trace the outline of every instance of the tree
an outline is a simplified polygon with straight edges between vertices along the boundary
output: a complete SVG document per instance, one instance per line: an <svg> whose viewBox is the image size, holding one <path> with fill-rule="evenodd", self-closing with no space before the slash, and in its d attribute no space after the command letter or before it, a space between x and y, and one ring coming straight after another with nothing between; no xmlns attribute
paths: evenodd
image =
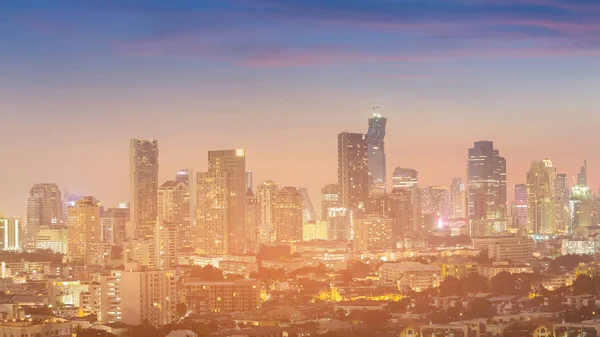
<svg viewBox="0 0 600 337"><path fill-rule="evenodd" d="M581 275L577 277L577 279L573 282L572 289L574 295L590 294L594 294L596 290L592 278L586 275Z"/></svg>
<svg viewBox="0 0 600 337"><path fill-rule="evenodd" d="M485 277L478 274L471 274L461 279L461 283L464 291L469 294L489 292L490 288L488 280Z"/></svg>
<svg viewBox="0 0 600 337"><path fill-rule="evenodd" d="M94 329L80 329L76 331L76 336L79 337L115 337L117 336L104 330Z"/></svg>
<svg viewBox="0 0 600 337"><path fill-rule="evenodd" d="M192 269L191 276L200 278L204 281L220 281L224 279L223 272L219 269L209 264L203 267L195 266Z"/></svg>
<svg viewBox="0 0 600 337"><path fill-rule="evenodd" d="M441 283L439 288L440 292L440 295L445 296L462 296L464 292L463 293L463 288L460 280L455 277L449 276L444 279Z"/></svg>
<svg viewBox="0 0 600 337"><path fill-rule="evenodd" d="M522 279L519 275L515 274L511 274L507 272L501 272L494 276L491 281L492 289L495 293L506 295L519 295L523 296L528 294L530 289L530 285L528 280Z"/></svg>
<svg viewBox="0 0 600 337"><path fill-rule="evenodd" d="M144 323L133 327L129 330L127 332L124 336L131 337L163 337L164 335L156 328L146 323Z"/></svg>
<svg viewBox="0 0 600 337"><path fill-rule="evenodd" d="M183 317L186 315L187 311L187 305L184 303L178 303L176 306L176 312L179 317Z"/></svg>
<svg viewBox="0 0 600 337"><path fill-rule="evenodd" d="M491 318L497 314L497 311L489 300L482 298L476 298L471 302L470 309L470 316L477 318Z"/></svg>

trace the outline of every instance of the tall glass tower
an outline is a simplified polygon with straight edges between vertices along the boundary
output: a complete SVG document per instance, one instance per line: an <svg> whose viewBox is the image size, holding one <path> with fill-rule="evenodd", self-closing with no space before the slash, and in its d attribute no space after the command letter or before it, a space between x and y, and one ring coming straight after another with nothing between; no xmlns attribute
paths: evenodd
<svg viewBox="0 0 600 337"><path fill-rule="evenodd" d="M367 134L368 142L368 164L370 193L386 193L386 159L384 141L387 119L379 114L374 113L372 118L369 119L369 125Z"/></svg>

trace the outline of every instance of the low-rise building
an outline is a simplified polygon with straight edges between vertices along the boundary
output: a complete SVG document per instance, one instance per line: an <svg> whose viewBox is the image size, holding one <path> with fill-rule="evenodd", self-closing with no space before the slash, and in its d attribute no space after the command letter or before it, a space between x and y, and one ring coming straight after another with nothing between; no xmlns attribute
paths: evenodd
<svg viewBox="0 0 600 337"><path fill-rule="evenodd" d="M259 285L257 280L214 281L203 281L199 279L189 279L184 282L186 303L189 309L198 311L201 307L206 307L209 311L214 313L223 312L227 313L248 311L256 309L260 307L259 296Z"/></svg>
<svg viewBox="0 0 600 337"><path fill-rule="evenodd" d="M380 266L379 271L380 280L384 282L396 282L400 290L404 291L411 290L419 292L432 287L438 287L442 279L441 269L439 266L422 264L417 262L401 262L397 263L385 263Z"/></svg>
<svg viewBox="0 0 600 337"><path fill-rule="evenodd" d="M532 240L528 237L524 236L492 236L488 237L478 237L472 239L474 249L487 250L489 258L498 261L512 261L521 263L529 261L533 259L533 249L534 245Z"/></svg>
<svg viewBox="0 0 600 337"><path fill-rule="evenodd" d="M0 322L0 336L14 337L31 336L41 336L64 337L72 337L73 334L71 322L60 319L51 319L53 320L39 321L21 320Z"/></svg>
<svg viewBox="0 0 600 337"><path fill-rule="evenodd" d="M534 268L530 265L515 263L511 263L507 261L500 262L494 262L491 264L483 264L479 266L479 274L491 280L493 277L502 272L507 272L511 274L518 274L525 273L530 274L534 273Z"/></svg>

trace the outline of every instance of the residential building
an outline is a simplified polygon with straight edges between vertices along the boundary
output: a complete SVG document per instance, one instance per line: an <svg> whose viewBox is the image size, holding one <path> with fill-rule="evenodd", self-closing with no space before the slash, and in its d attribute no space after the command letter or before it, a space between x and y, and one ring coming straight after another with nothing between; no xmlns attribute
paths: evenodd
<svg viewBox="0 0 600 337"><path fill-rule="evenodd" d="M100 206L97 200L92 196L87 196L76 201L74 206L68 207L67 214L68 251L67 258L70 263L81 264L88 262L88 258L91 258L91 252L90 248L92 244L102 242L100 222Z"/></svg>
<svg viewBox="0 0 600 337"><path fill-rule="evenodd" d="M359 251L382 250L393 249L393 244L392 235L393 219L371 214L363 215L354 219L353 235L352 244L353 250Z"/></svg>
<svg viewBox="0 0 600 337"><path fill-rule="evenodd" d="M495 261L514 261L525 262L533 259L533 242L529 237L513 236L493 236L491 237L480 237L472 239L473 245L473 249L480 250L487 250L489 258Z"/></svg>
<svg viewBox="0 0 600 337"><path fill-rule="evenodd" d="M364 134L343 132L338 135L338 184L340 187L340 200L342 206L351 211L363 210L369 193L368 156L368 137Z"/></svg>
<svg viewBox="0 0 600 337"><path fill-rule="evenodd" d="M158 178L159 166L158 159L159 153L157 140L130 139L130 225L127 230L127 237L131 239L135 238L144 239L153 239L157 216L158 199Z"/></svg>
<svg viewBox="0 0 600 337"><path fill-rule="evenodd" d="M531 167L527 175L527 228L529 233L538 234L553 234L556 230L556 220L555 222L556 208L555 204L556 198L556 169L552 164L551 160L545 159L542 161L536 161L532 162Z"/></svg>
<svg viewBox="0 0 600 337"><path fill-rule="evenodd" d="M257 186L257 195L259 204L260 222L259 220L258 241L261 243L265 243L275 241L274 232L275 214L273 205L274 205L275 196L279 189L279 185L275 182L271 180L267 180Z"/></svg>
<svg viewBox="0 0 600 337"><path fill-rule="evenodd" d="M33 185L29 192L27 201L26 232L26 244L27 248L33 248L37 245L35 239L38 231L42 228L47 228L63 225L63 218L61 193L58 186L53 183L40 183Z"/></svg>
<svg viewBox="0 0 600 337"><path fill-rule="evenodd" d="M159 186L157 199L158 203L158 209L157 213L159 222L163 224L171 224L176 230L177 240L179 243L178 248L192 249L195 245L196 231L191 225L190 215L191 197L190 188L188 184L189 179L183 179L184 175L179 175L181 181L168 181Z"/></svg>
<svg viewBox="0 0 600 337"><path fill-rule="evenodd" d="M254 280L216 281L203 281L199 279L189 279L184 281L185 294L185 302L190 310L198 310L203 307L207 308L209 312L216 313L224 313L241 312L254 310L260 308L259 291L259 282Z"/></svg>
<svg viewBox="0 0 600 337"><path fill-rule="evenodd" d="M422 264L417 262L391 262L382 264L379 268L379 276L381 281L388 282L397 282L400 289L404 291L411 290L419 292L431 288L438 287L442 279L441 269L439 266Z"/></svg>
<svg viewBox="0 0 600 337"><path fill-rule="evenodd" d="M281 242L298 242L303 240L303 208L302 197L297 188L293 187L282 187L275 196L273 205L275 224L275 233L276 241Z"/></svg>
<svg viewBox="0 0 600 337"><path fill-rule="evenodd" d="M200 253L207 254L213 253L220 254L226 254L228 251L228 237L227 232L228 228L229 212L227 192L227 173L201 172L197 174L197 193L198 199L197 212L197 222L198 230L197 239L198 241L197 246Z"/></svg>

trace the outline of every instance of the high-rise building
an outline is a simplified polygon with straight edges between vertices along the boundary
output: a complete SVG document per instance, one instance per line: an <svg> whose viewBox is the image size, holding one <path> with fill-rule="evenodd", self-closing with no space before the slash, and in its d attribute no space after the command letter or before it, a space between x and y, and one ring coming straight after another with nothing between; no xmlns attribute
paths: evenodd
<svg viewBox="0 0 600 337"><path fill-rule="evenodd" d="M381 250L385 250L393 248L392 233L393 220L389 218L368 214L370 215L362 215L355 219L354 220L354 236L352 242L352 249L358 251Z"/></svg>
<svg viewBox="0 0 600 337"><path fill-rule="evenodd" d="M516 184L515 187L515 199L514 218L515 220L513 224L515 228L524 229L528 228L527 221L528 216L527 196L527 184Z"/></svg>
<svg viewBox="0 0 600 337"><path fill-rule="evenodd" d="M572 232L579 228L592 226L592 214L594 205L592 192L588 187L577 185L572 187L570 201L570 210L572 215L570 232Z"/></svg>
<svg viewBox="0 0 600 337"><path fill-rule="evenodd" d="M341 207L339 185L335 184L326 184L321 190L321 221L327 221L329 214L329 208L337 208Z"/></svg>
<svg viewBox="0 0 600 337"><path fill-rule="evenodd" d="M418 212L419 207L418 206L416 188L394 188L390 194L390 216L393 221L392 233L393 243L397 243L405 234L416 230L418 222L417 219L419 215Z"/></svg>
<svg viewBox="0 0 600 337"><path fill-rule="evenodd" d="M468 213L471 225L471 236L490 235L499 228L506 226L506 208L507 204L506 179L506 162L503 156L501 157L498 150L494 149L493 142L489 141L479 141L474 143L474 147L468 150L469 157L467 174L468 180Z"/></svg>
<svg viewBox="0 0 600 337"><path fill-rule="evenodd" d="M303 238L303 207L302 196L296 187L282 187L275 196L273 205L274 209L275 227L275 233L276 241L281 242L300 242Z"/></svg>
<svg viewBox="0 0 600 337"><path fill-rule="evenodd" d="M307 189L305 188L298 188L298 190L302 197L303 209L303 222L306 222L312 220L316 220L316 216L313 204L312 203L310 196Z"/></svg>
<svg viewBox="0 0 600 337"><path fill-rule="evenodd" d="M121 244L125 241L126 237L126 228L127 224L130 220L130 209L126 203L121 203L119 207L113 208L109 208L102 213L101 223L110 224L112 231L111 240L104 240L104 242L108 242L116 244Z"/></svg>
<svg viewBox="0 0 600 337"><path fill-rule="evenodd" d="M102 239L100 223L100 206L97 200L91 196L86 196L76 201L75 205L68 207L67 229L68 237L67 257L70 262L75 263L87 263L91 255L91 246L95 243L100 243Z"/></svg>
<svg viewBox="0 0 600 337"><path fill-rule="evenodd" d="M414 188L418 187L418 174L417 170L409 168L405 168L397 167L393 173L393 188L401 188L405 189L410 188Z"/></svg>
<svg viewBox="0 0 600 337"><path fill-rule="evenodd" d="M264 243L274 241L274 210L273 205L275 196L279 189L279 185L275 182L271 180L267 180L257 186L257 194L259 205L259 214L260 212L259 224L258 239L259 243Z"/></svg>
<svg viewBox="0 0 600 337"><path fill-rule="evenodd" d="M577 175L577 185L582 186L588 186L587 183L587 160L584 160L584 162L580 169L580 171Z"/></svg>
<svg viewBox="0 0 600 337"><path fill-rule="evenodd" d="M352 239L351 216L350 212L346 208L342 207L334 208L336 207L331 207L327 218L328 226L328 239L334 241L338 241L347 242Z"/></svg>
<svg viewBox="0 0 600 337"><path fill-rule="evenodd" d="M196 234L190 219L190 193L189 180L185 181L168 181L162 184L158 190L158 219L162 225L168 224L176 228L178 240L180 247L189 250L195 246L195 240Z"/></svg>
<svg viewBox="0 0 600 337"><path fill-rule="evenodd" d="M0 214L0 250L19 251L23 249L24 229L22 220L20 218L10 217L2 217Z"/></svg>
<svg viewBox="0 0 600 337"><path fill-rule="evenodd" d="M163 222L160 218L157 222L156 237L155 241L156 245L155 251L157 255L156 261L158 269L163 270L174 270L179 263L178 259L179 255L178 253L180 249L182 237L181 236L181 228L176 223L170 222Z"/></svg>
<svg viewBox="0 0 600 337"><path fill-rule="evenodd" d="M556 225L557 231L564 233L568 233L571 228L571 223L572 219L570 209L570 190L568 184L567 174L561 173L556 175Z"/></svg>
<svg viewBox="0 0 600 337"><path fill-rule="evenodd" d="M532 162L530 169L527 174L527 228L529 233L538 234L553 234L556 230L556 224L555 220L556 210L555 202L556 198L556 169L553 165L551 160L545 158L544 160Z"/></svg>
<svg viewBox="0 0 600 337"><path fill-rule="evenodd" d="M340 187L340 198L342 206L352 211L364 210L365 205L369 192L368 155L368 137L364 134L343 132L338 135L338 183Z"/></svg>
<svg viewBox="0 0 600 337"><path fill-rule="evenodd" d="M228 214L229 210L228 203L228 192L227 183L228 181L226 172L217 173L213 172L199 172L196 179L198 204L197 207L197 225L198 229L197 238L197 246L200 253L207 254L226 254L228 251L228 239L227 234L228 226Z"/></svg>
<svg viewBox="0 0 600 337"><path fill-rule="evenodd" d="M143 270L139 264L125 264L125 270L113 270L108 273L97 276L101 307L99 316L107 323L119 322L131 325L138 325L145 322L154 326L165 325L175 321L177 317L175 308L177 304L174 271L151 271Z"/></svg>
<svg viewBox="0 0 600 337"><path fill-rule="evenodd" d="M385 193L387 189L386 182L386 158L384 141L386 130L387 119L379 114L374 113L372 118L369 119L369 123L367 135L368 141L368 169L370 189L370 193Z"/></svg>
<svg viewBox="0 0 600 337"><path fill-rule="evenodd" d="M303 228L303 241L322 240L328 240L328 221L317 221L311 220L304 223Z"/></svg>
<svg viewBox="0 0 600 337"><path fill-rule="evenodd" d="M253 192L252 189L248 189L246 193L245 199L246 221L246 242L247 240L246 246L248 246L250 250L256 251L258 249L259 239L260 210L260 206L258 198Z"/></svg>
<svg viewBox="0 0 600 337"><path fill-rule="evenodd" d="M130 218L132 226L128 227L127 234L128 238L153 239L157 216L158 176L159 168L158 157L159 153L157 140L130 139L130 146Z"/></svg>
<svg viewBox="0 0 600 337"><path fill-rule="evenodd" d="M245 179L246 185L246 190L252 190L253 188L253 175L251 171L247 171L246 174L246 181Z"/></svg>
<svg viewBox="0 0 600 337"><path fill-rule="evenodd" d="M81 198L82 196L77 195L69 193L70 192L65 189L63 193L62 194L62 214L63 212L61 219L65 222L66 222L67 216L67 210L69 206L73 206L77 200Z"/></svg>
<svg viewBox="0 0 600 337"><path fill-rule="evenodd" d="M51 183L34 184L30 190L27 203L26 230L26 244L27 248L33 248L37 245L35 239L38 231L42 228L54 227L63 224L62 200L60 191L58 185Z"/></svg>
<svg viewBox="0 0 600 337"><path fill-rule="evenodd" d="M245 149L233 149L231 150L208 151L208 172L217 175L225 172L227 181L226 187L227 189L227 227L226 231L227 237L227 253L237 253L247 248L244 245L246 233L245 200L245 196L247 191L245 161Z"/></svg>
<svg viewBox="0 0 600 337"><path fill-rule="evenodd" d="M465 185L462 180L462 178L453 178L450 193L450 213L449 217L453 219L462 219L467 218L467 193Z"/></svg>
<svg viewBox="0 0 600 337"><path fill-rule="evenodd" d="M420 203L422 216L433 219L433 223L429 222L425 222L425 227L429 229L433 229L439 224L441 219L448 219L449 199L449 189L444 186L429 186L420 191Z"/></svg>

